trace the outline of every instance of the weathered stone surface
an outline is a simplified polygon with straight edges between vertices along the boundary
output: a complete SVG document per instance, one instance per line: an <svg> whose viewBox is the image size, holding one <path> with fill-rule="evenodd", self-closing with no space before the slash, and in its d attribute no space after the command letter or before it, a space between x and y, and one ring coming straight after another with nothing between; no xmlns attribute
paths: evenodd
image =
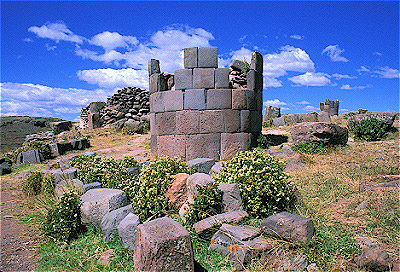
<svg viewBox="0 0 400 272"><path fill-rule="evenodd" d="M250 112L251 123L250 128L251 132L260 133L261 133L262 127L262 116L261 112L256 110L253 110L251 111Z"/></svg>
<svg viewBox="0 0 400 272"><path fill-rule="evenodd" d="M229 77L230 69L228 68L219 68L215 69L215 88L218 89L220 88L225 89L229 88Z"/></svg>
<svg viewBox="0 0 400 272"><path fill-rule="evenodd" d="M254 239L261 234L261 230L259 228L247 226L236 226L228 224L222 224L219 230L214 234L212 238L213 238L216 244L227 246Z"/></svg>
<svg viewBox="0 0 400 272"><path fill-rule="evenodd" d="M92 182L94 183L84 184L83 187L84 192L86 192L92 189L102 188L100 187L102 186L100 182Z"/></svg>
<svg viewBox="0 0 400 272"><path fill-rule="evenodd" d="M328 123L314 122L300 123L295 125L291 127L290 131L292 139L295 144L301 143L314 142L318 142L326 144L346 144L348 139L348 132L347 128L334 124Z"/></svg>
<svg viewBox="0 0 400 272"><path fill-rule="evenodd" d="M9 163L5 161L1 163L0 166L0 175L3 175L11 173L12 169L10 163Z"/></svg>
<svg viewBox="0 0 400 272"><path fill-rule="evenodd" d="M143 124L139 121L136 121L132 119L127 120L124 125L125 128L129 128L131 132L139 134L142 134L144 130Z"/></svg>
<svg viewBox="0 0 400 272"><path fill-rule="evenodd" d="M54 192L56 196L60 197L59 198L65 193L69 191L73 191L79 194L80 192L81 194L84 190L83 185L84 187L83 182L78 179L74 179L70 180L63 180L57 183L55 186Z"/></svg>
<svg viewBox="0 0 400 272"><path fill-rule="evenodd" d="M257 52L252 52L250 67L250 69L256 70L262 74L263 70L263 57L261 53Z"/></svg>
<svg viewBox="0 0 400 272"><path fill-rule="evenodd" d="M150 95L150 111L153 113L164 112L165 110L165 103L163 93L165 92L155 92Z"/></svg>
<svg viewBox="0 0 400 272"><path fill-rule="evenodd" d="M88 129L94 129L98 128L102 126L99 113L92 113L88 115ZM73 148L73 146L71 150L75 149Z"/></svg>
<svg viewBox="0 0 400 272"><path fill-rule="evenodd" d="M124 246L134 251L136 239L136 231L137 227L140 223L140 220L138 216L133 213L129 213L118 225L117 228L119 236Z"/></svg>
<svg viewBox="0 0 400 272"><path fill-rule="evenodd" d="M167 191L167 194L169 198L169 203L172 207L176 208L180 208L187 200L187 189L186 182L189 175L185 173L178 173L170 186Z"/></svg>
<svg viewBox="0 0 400 272"><path fill-rule="evenodd" d="M241 110L240 113L241 122L241 126L240 131L243 132L250 132L250 123L251 125L250 116L250 111L248 110Z"/></svg>
<svg viewBox="0 0 400 272"><path fill-rule="evenodd" d="M218 66L218 48L216 47L202 47L198 48L198 67L202 67L217 68Z"/></svg>
<svg viewBox="0 0 400 272"><path fill-rule="evenodd" d="M184 109L187 110L199 110L206 109L206 93L205 89L187 89L189 90L185 90L184 105Z"/></svg>
<svg viewBox="0 0 400 272"><path fill-rule="evenodd" d="M109 249L109 250L104 251L101 255L97 261L97 263L103 266L109 266L111 263L111 261L114 256L114 251L113 249Z"/></svg>
<svg viewBox="0 0 400 272"><path fill-rule="evenodd" d="M197 158L203 158L201 157L211 158L216 160L220 160L219 159L221 140L220 134L216 133L212 134L206 134L188 135L186 143L186 159L189 160Z"/></svg>
<svg viewBox="0 0 400 272"><path fill-rule="evenodd" d="M136 271L194 271L194 263L193 252L190 235L185 229L185 228L175 221L167 217L163 217L145 223L138 226L136 232L136 242L134 256L134 265Z"/></svg>
<svg viewBox="0 0 400 272"><path fill-rule="evenodd" d="M206 158L195 158L197 159L193 159L187 162L187 164L196 170L196 172L208 174L215 163L215 161L214 159Z"/></svg>
<svg viewBox="0 0 400 272"><path fill-rule="evenodd" d="M304 271L304 270L308 265L309 264L307 256L303 253L296 253L298 254L293 254L283 259L279 266L278 267L278 271Z"/></svg>
<svg viewBox="0 0 400 272"><path fill-rule="evenodd" d="M138 176L139 175L140 167L128 167L127 169L128 173L134 176Z"/></svg>
<svg viewBox="0 0 400 272"><path fill-rule="evenodd" d="M177 158L183 160L185 159L186 149L186 135L166 135L162 136L158 136L157 141L157 152L160 158L161 157L167 156L173 158Z"/></svg>
<svg viewBox="0 0 400 272"><path fill-rule="evenodd" d="M91 189L81 196L81 201L82 223L91 223L98 228L100 227L101 221L104 215L109 212L117 209L126 205L127 205L127 201L126 194L122 190L114 189L103 188L99 189Z"/></svg>
<svg viewBox="0 0 400 272"><path fill-rule="evenodd" d="M191 175L186 179L186 183L188 202L190 203L194 203L194 199L197 193L196 185L205 186L203 185L213 184L214 182L212 178L207 174L203 173L196 173Z"/></svg>
<svg viewBox="0 0 400 272"><path fill-rule="evenodd" d="M150 61L149 59L148 65L148 69L149 77L154 74L156 73L160 73L160 65L159 60L155 59L151 59Z"/></svg>
<svg viewBox="0 0 400 272"><path fill-rule="evenodd" d="M318 113L318 122L329 122L327 123L331 122L331 119L328 112L323 112L325 111Z"/></svg>
<svg viewBox="0 0 400 272"><path fill-rule="evenodd" d="M234 211L230 212L227 212L209 217L202 220L194 224L193 227L195 229L196 233L200 234L210 229L215 228L220 225L224 223L236 223L240 221L249 216L247 212L243 211Z"/></svg>
<svg viewBox="0 0 400 272"><path fill-rule="evenodd" d="M206 110L200 112L200 133L219 133L224 132L225 128L223 111L221 110Z"/></svg>
<svg viewBox="0 0 400 272"><path fill-rule="evenodd" d="M273 125L277 127L281 126L285 126L286 124L285 125L285 120L283 116L282 117L274 118L273 121Z"/></svg>
<svg viewBox="0 0 400 272"><path fill-rule="evenodd" d="M218 189L222 191L223 193L223 206L224 212L228 212L232 211L241 210L242 200L239 187L237 183L232 183L230 184L226 183L222 183L218 185Z"/></svg>
<svg viewBox="0 0 400 272"><path fill-rule="evenodd" d="M64 169L60 168L52 171L55 181L56 184L62 181L63 180L71 180L77 178L78 170L77 168L73 167L72 168L66 169Z"/></svg>
<svg viewBox="0 0 400 272"><path fill-rule="evenodd" d="M49 122L50 128L54 129L58 129L60 131L64 131L68 130L72 128L72 122L70 121L61 121L57 122Z"/></svg>
<svg viewBox="0 0 400 272"><path fill-rule="evenodd" d="M269 217L264 220L261 225L261 228L263 232L279 236L285 239L303 243L307 243L314 235L314 225L311 219L306 218L298 215L291 214L287 212L283 212L276 214Z"/></svg>
<svg viewBox="0 0 400 272"><path fill-rule="evenodd" d="M179 69L181 70L176 70L174 74L175 78L175 88L176 90L187 89L193 89L193 78L192 69Z"/></svg>
<svg viewBox="0 0 400 272"><path fill-rule="evenodd" d="M356 264L361 268L365 268L369 271L390 271L392 264L390 259L387 253L384 251L378 248L373 248L375 249L369 249L361 253L361 255L357 256L355 259Z"/></svg>
<svg viewBox="0 0 400 272"><path fill-rule="evenodd" d="M222 110L223 117L224 131L224 132L229 133L240 132L241 124L241 120L240 111L238 110L224 109L226 110Z"/></svg>
<svg viewBox="0 0 400 272"><path fill-rule="evenodd" d="M213 68L195 68L193 71L193 88L214 88L215 84L214 79L215 81L215 77L214 73L215 69Z"/></svg>
<svg viewBox="0 0 400 272"><path fill-rule="evenodd" d="M64 154L61 148L61 145L58 143L51 143L53 144L49 144L50 149L52 156L57 156L62 155Z"/></svg>
<svg viewBox="0 0 400 272"><path fill-rule="evenodd" d="M244 151L248 150L250 142L250 137L249 133L222 133L221 136L221 159L223 160L231 158L239 151Z"/></svg>
<svg viewBox="0 0 400 272"><path fill-rule="evenodd" d="M162 92L163 96L164 104L164 110L167 111L176 111L183 110L183 92L180 90L176 90L174 91L166 91Z"/></svg>
<svg viewBox="0 0 400 272"><path fill-rule="evenodd" d="M280 111L280 107L274 107L270 105L266 105L265 112L263 116L263 122L267 122L272 118L280 117L281 115Z"/></svg>
<svg viewBox="0 0 400 272"><path fill-rule="evenodd" d="M232 107L232 90L230 89L211 89L207 91L207 109L228 109Z"/></svg>
<svg viewBox="0 0 400 272"><path fill-rule="evenodd" d="M374 118L392 127L396 117L396 112L394 111L389 111L387 112L368 112L363 114L359 114L351 115L350 116L348 120L348 125L350 129L351 129L357 125L363 120Z"/></svg>
<svg viewBox="0 0 400 272"><path fill-rule="evenodd" d="M160 112L155 115L156 133L156 135L168 135L175 134L176 126L176 112Z"/></svg>
<svg viewBox="0 0 400 272"><path fill-rule="evenodd" d="M245 89L233 89L232 92L232 109L248 109L247 96L247 94Z"/></svg>
<svg viewBox="0 0 400 272"><path fill-rule="evenodd" d="M17 157L17 164L34 163L39 163L43 161L44 160L42 154L40 154L39 150L27 150L29 151L24 151L19 153Z"/></svg>
<svg viewBox="0 0 400 272"><path fill-rule="evenodd" d="M216 162L211 169L209 173L210 175L211 176L212 176L220 172L222 167L226 164L225 163L224 161L218 161L220 162Z"/></svg>
<svg viewBox="0 0 400 272"><path fill-rule="evenodd" d="M184 48L184 67L185 69L194 68L198 67L198 48L196 47L193 47L189 48Z"/></svg>
<svg viewBox="0 0 400 272"><path fill-rule="evenodd" d="M101 225L100 226L102 230L103 234L103 238L104 242L109 242L113 238L115 233L117 233L117 227L122 220L130 213L134 212L131 204L128 205L109 212L104 215L101 221Z"/></svg>
<svg viewBox="0 0 400 272"><path fill-rule="evenodd" d="M158 136L153 134L153 132L151 132L152 135L150 137L150 146L151 154L156 156L157 154L157 149L158 151L157 145L158 147L157 142Z"/></svg>
<svg viewBox="0 0 400 272"><path fill-rule="evenodd" d="M176 133L179 134L186 134L184 135L193 134L198 134L200 131L200 115L198 111L190 110L185 110L183 111L177 111L176 114Z"/></svg>
<svg viewBox="0 0 400 272"><path fill-rule="evenodd" d="M328 113L330 117L331 116L338 115L339 109L339 100L332 101L328 99L326 99L326 101L320 103L320 111L323 112L323 111Z"/></svg>
<svg viewBox="0 0 400 272"><path fill-rule="evenodd" d="M243 71L242 70L245 66L245 62L239 59L234 59L230 66L233 70L239 71Z"/></svg>

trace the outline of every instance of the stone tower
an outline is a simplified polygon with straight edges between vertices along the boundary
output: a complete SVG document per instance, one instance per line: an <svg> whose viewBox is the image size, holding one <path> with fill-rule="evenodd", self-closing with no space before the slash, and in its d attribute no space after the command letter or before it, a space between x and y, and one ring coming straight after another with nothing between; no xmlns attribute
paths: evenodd
<svg viewBox="0 0 400 272"><path fill-rule="evenodd" d="M328 99L327 98L325 102L320 102L320 111L322 112L326 112L330 115L328 116L338 115L339 107L339 99L332 101Z"/></svg>

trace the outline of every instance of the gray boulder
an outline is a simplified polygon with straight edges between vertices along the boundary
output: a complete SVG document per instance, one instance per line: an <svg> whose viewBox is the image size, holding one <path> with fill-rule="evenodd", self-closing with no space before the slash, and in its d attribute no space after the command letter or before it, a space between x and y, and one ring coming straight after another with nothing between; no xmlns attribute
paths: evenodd
<svg viewBox="0 0 400 272"><path fill-rule="evenodd" d="M92 189L102 188L100 187L102 186L100 182L92 182L94 183L84 184L83 187L84 192L86 192Z"/></svg>
<svg viewBox="0 0 400 272"><path fill-rule="evenodd" d="M18 164L33 163L40 163L43 161L44 161L43 155L38 151L40 150L27 150L29 151L20 152L17 157L17 166Z"/></svg>
<svg viewBox="0 0 400 272"><path fill-rule="evenodd" d="M117 209L126 205L127 205L127 200L125 192L121 190L115 189L102 188L100 189L91 189L81 196L81 203L82 223L90 223L99 229L103 216L109 212Z"/></svg>
<svg viewBox="0 0 400 272"><path fill-rule="evenodd" d="M291 214L287 212L282 212L271 216L267 218L261 223L261 227L262 231L268 234L276 235L280 237L285 239L302 243L306 243L313 237L315 229L314 230L314 225L312 220L298 215Z"/></svg>
<svg viewBox="0 0 400 272"><path fill-rule="evenodd" d="M214 164L209 172L210 176L212 176L220 172L222 168L225 164L227 162L223 161L219 161Z"/></svg>
<svg viewBox="0 0 400 272"><path fill-rule="evenodd" d="M220 225L224 223L236 223L248 217L249 216L247 212L245 211L233 211L231 212L227 212L220 214L215 215L204 219L194 224L193 227L196 232L196 233L201 234L211 229L213 229Z"/></svg>
<svg viewBox="0 0 400 272"><path fill-rule="evenodd" d="M71 180L77 178L78 173L78 169L74 167L66 169L59 168L55 170L51 171L53 173L55 182L56 184L64 180Z"/></svg>
<svg viewBox="0 0 400 272"><path fill-rule="evenodd" d="M12 170L11 165L9 162L5 161L0 164L0 175L3 175L11 173Z"/></svg>
<svg viewBox="0 0 400 272"><path fill-rule="evenodd" d="M303 253L296 253L298 254L293 254L286 257L282 260L279 267L278 266L278 271L304 271L307 267L309 263L308 260L307 256Z"/></svg>
<svg viewBox="0 0 400 272"><path fill-rule="evenodd" d="M349 129L353 128L357 125L363 120L371 119L372 118L376 118L377 120L382 122L392 127L396 117L396 112L394 111L389 111L387 112L369 112L362 114L358 114L350 115L349 119L348 120L348 125Z"/></svg>
<svg viewBox="0 0 400 272"><path fill-rule="evenodd" d="M134 176L138 176L139 174L140 168L138 167L128 167L127 169L128 173L129 173Z"/></svg>
<svg viewBox="0 0 400 272"><path fill-rule="evenodd" d="M227 184L229 183L221 183L217 188L223 192L223 206L224 212L228 212L237 210L241 210L242 200L239 187L237 183Z"/></svg>
<svg viewBox="0 0 400 272"><path fill-rule="evenodd" d="M145 223L138 226L136 232L136 242L134 256L134 266L136 271L194 271L194 257L190 235L184 227L177 222L168 217L163 217Z"/></svg>
<svg viewBox="0 0 400 272"><path fill-rule="evenodd" d="M187 178L186 183L188 198L188 202L190 203L194 203L194 198L197 193L196 185L204 186L205 185L209 184L213 184L213 180L208 174L200 173L194 173Z"/></svg>
<svg viewBox="0 0 400 272"><path fill-rule="evenodd" d="M134 250L136 239L136 231L137 227L140 223L140 220L138 216L133 213L129 213L119 224L117 228L118 229L118 233L121 239L121 240L125 246L126 247L132 250Z"/></svg>
<svg viewBox="0 0 400 272"><path fill-rule="evenodd" d="M125 122L124 127L127 127L134 133L142 134L144 130L143 124L139 121L134 121L136 120L129 119L129 120Z"/></svg>
<svg viewBox="0 0 400 272"><path fill-rule="evenodd" d="M391 271L392 265L392 263L387 253L381 249L377 248L373 248L375 249L369 249L363 252L358 256L355 259L356 264L361 268L364 268L368 270L366 271Z"/></svg>
<svg viewBox="0 0 400 272"><path fill-rule="evenodd" d="M215 164L215 160L214 159L206 158L197 158L187 162L188 165L194 168L197 172L202 173L209 174L209 173L211 169L214 165Z"/></svg>
<svg viewBox="0 0 400 272"><path fill-rule="evenodd" d="M71 180L61 180L60 182L56 183L55 187L54 192L56 196L61 197L64 193L69 191L73 191L79 194L83 193L84 190L82 181L81 181L78 179L73 179Z"/></svg>
<svg viewBox="0 0 400 272"><path fill-rule="evenodd" d="M317 142L325 144L346 144L348 139L348 132L347 128L334 124L329 123L315 122L306 122L297 124L291 127L290 131L292 139L295 144L313 142Z"/></svg>
<svg viewBox="0 0 400 272"><path fill-rule="evenodd" d="M134 212L131 204L128 205L109 212L105 214L101 221L101 226L100 224L103 234L103 238L104 242L109 242L113 238L115 233L117 233L117 227L122 220L130 213Z"/></svg>

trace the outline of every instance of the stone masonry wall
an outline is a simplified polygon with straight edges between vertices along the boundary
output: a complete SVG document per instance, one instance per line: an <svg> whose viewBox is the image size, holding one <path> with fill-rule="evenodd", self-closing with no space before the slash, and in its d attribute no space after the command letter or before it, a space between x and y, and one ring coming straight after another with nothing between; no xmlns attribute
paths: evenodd
<svg viewBox="0 0 400 272"><path fill-rule="evenodd" d="M326 101L320 103L320 111L322 112L326 112L330 115L328 116L338 115L339 107L339 100L336 100L332 101L328 99L326 99Z"/></svg>
<svg viewBox="0 0 400 272"><path fill-rule="evenodd" d="M247 84L242 84L243 88L238 84L230 83L230 74L237 65L232 64L231 68L218 68L218 48L214 47L184 48L184 69L176 70L174 74L161 73L158 60L149 60L150 121L151 139L150 145L153 153L160 157L164 156L175 157L185 160L190 160L196 158L212 158L217 160L231 158L238 150L246 150L254 143L262 128L262 90L263 82L262 73L263 62L262 55L257 52L253 52L249 71L246 74Z"/></svg>

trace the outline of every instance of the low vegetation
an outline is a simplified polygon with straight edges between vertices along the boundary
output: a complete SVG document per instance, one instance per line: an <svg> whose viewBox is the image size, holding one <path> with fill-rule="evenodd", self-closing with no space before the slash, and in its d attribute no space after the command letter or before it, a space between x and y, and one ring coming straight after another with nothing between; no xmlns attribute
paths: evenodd
<svg viewBox="0 0 400 272"><path fill-rule="evenodd" d="M391 126L383 122L378 120L375 118L371 118L369 119L365 119L360 121L360 123L353 128L352 131L354 135L355 139L359 140L372 141L380 140L384 138L387 134L388 133Z"/></svg>

